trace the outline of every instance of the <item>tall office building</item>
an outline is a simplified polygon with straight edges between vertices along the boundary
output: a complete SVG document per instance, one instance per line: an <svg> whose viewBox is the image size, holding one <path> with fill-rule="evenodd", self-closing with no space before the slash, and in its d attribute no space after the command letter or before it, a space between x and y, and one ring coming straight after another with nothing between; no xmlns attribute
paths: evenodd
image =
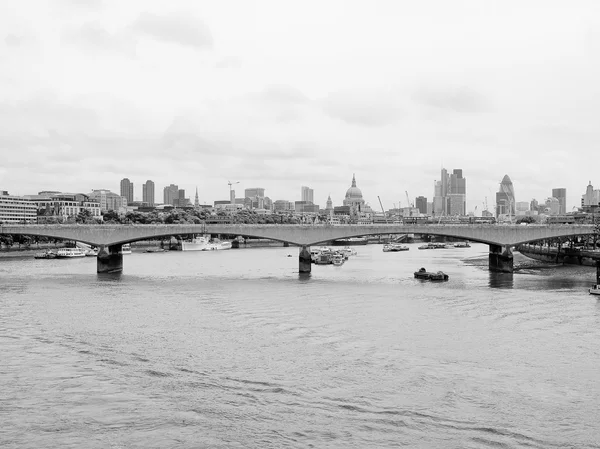
<svg viewBox="0 0 600 449"><path fill-rule="evenodd" d="M419 211L419 213L423 214L427 214L427 198L423 196L418 196L415 201L415 206Z"/></svg>
<svg viewBox="0 0 600 449"><path fill-rule="evenodd" d="M462 169L454 169L452 174L449 175L446 169L442 167L441 172L441 179L434 182L433 211L435 215L466 215L466 178L463 178Z"/></svg>
<svg viewBox="0 0 600 449"><path fill-rule="evenodd" d="M566 214L567 210L566 205L566 197L567 193L566 188L556 188L552 189L552 198L556 198L559 202L559 214L564 215L562 214Z"/></svg>
<svg viewBox="0 0 600 449"><path fill-rule="evenodd" d="M265 189L263 188L247 188L249 189L245 189L245 197L248 198L256 198L256 197L260 198L264 198L265 194Z"/></svg>
<svg viewBox="0 0 600 449"><path fill-rule="evenodd" d="M306 186L302 186L301 189L301 201L306 202L313 204L314 203L313 198L314 193L313 189L310 188Z"/></svg>
<svg viewBox="0 0 600 449"><path fill-rule="evenodd" d="M164 187L163 194L164 198L163 203L166 205L175 205L175 200L178 200L179 194L179 190L178 185L171 184L168 186Z"/></svg>
<svg viewBox="0 0 600 449"><path fill-rule="evenodd" d="M155 185L153 181L149 180L147 180L143 185L143 202L149 204L147 205L153 207L155 204Z"/></svg>
<svg viewBox="0 0 600 449"><path fill-rule="evenodd" d="M499 190L496 194L496 215L497 219L500 215L508 215L514 217L516 214L516 209L514 187L512 182L509 176L505 175L500 184Z"/></svg>
<svg viewBox="0 0 600 449"><path fill-rule="evenodd" d="M134 186L132 182L127 178L123 178L120 183L120 193L122 197L126 198L128 204L132 203L134 200Z"/></svg>

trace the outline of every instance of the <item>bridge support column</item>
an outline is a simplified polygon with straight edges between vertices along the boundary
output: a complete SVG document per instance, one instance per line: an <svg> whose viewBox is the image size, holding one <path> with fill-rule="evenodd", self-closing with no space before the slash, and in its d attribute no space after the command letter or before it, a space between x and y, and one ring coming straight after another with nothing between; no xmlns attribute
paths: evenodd
<svg viewBox="0 0 600 449"><path fill-rule="evenodd" d="M600 260L596 260L596 284L600 284Z"/></svg>
<svg viewBox="0 0 600 449"><path fill-rule="evenodd" d="M513 254L510 246L493 245L489 245L489 271L512 273L513 271Z"/></svg>
<svg viewBox="0 0 600 449"><path fill-rule="evenodd" d="M123 263L122 244L108 246L102 245L97 256L97 273L115 273L122 272L123 268Z"/></svg>
<svg viewBox="0 0 600 449"><path fill-rule="evenodd" d="M311 262L310 246L301 246L299 254L299 273L311 273Z"/></svg>

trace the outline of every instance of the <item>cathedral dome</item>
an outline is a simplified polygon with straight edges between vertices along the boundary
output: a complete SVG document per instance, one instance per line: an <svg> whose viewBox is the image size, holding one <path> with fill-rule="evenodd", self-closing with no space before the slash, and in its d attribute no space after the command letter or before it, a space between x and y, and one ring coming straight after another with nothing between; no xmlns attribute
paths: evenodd
<svg viewBox="0 0 600 449"><path fill-rule="evenodd" d="M345 197L347 199L362 199L363 197L362 192L356 185L356 181L354 175L353 176L352 183L351 187L347 190Z"/></svg>

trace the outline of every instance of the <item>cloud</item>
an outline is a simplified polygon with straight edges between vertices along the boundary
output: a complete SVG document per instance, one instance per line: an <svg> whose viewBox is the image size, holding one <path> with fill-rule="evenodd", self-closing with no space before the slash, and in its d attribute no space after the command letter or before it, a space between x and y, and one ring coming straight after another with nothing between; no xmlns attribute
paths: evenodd
<svg viewBox="0 0 600 449"><path fill-rule="evenodd" d="M216 62L215 67L221 69L238 69L242 67L242 61L240 58L232 56L228 56L223 58Z"/></svg>
<svg viewBox="0 0 600 449"><path fill-rule="evenodd" d="M334 92L328 95L321 103L325 113L334 118L339 119L351 125L359 125L371 127L385 126L396 122L400 117L402 113L399 99L395 93L377 90L348 90Z"/></svg>
<svg viewBox="0 0 600 449"><path fill-rule="evenodd" d="M17 36L13 34L7 34L4 40L7 46L12 47L19 47L25 41L24 37Z"/></svg>
<svg viewBox="0 0 600 449"><path fill-rule="evenodd" d="M132 36L123 31L112 33L96 22L88 22L77 28L65 30L62 35L62 41L80 45L88 49L123 53L131 57L135 56L136 50L136 43Z"/></svg>
<svg viewBox="0 0 600 449"><path fill-rule="evenodd" d="M446 110L463 113L468 113L483 112L489 109L488 103L484 97L474 90L465 86L453 88L443 88L421 87L413 96L413 100L423 105Z"/></svg>
<svg viewBox="0 0 600 449"><path fill-rule="evenodd" d="M140 14L133 24L132 27L135 31L169 43L175 43L196 48L213 48L213 38L209 28L203 21L186 13L173 14L161 16L146 12Z"/></svg>

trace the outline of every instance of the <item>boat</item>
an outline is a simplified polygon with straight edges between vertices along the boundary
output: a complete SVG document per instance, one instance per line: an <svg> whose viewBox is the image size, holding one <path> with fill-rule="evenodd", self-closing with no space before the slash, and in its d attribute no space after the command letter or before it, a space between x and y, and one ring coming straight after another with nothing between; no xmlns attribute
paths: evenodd
<svg viewBox="0 0 600 449"><path fill-rule="evenodd" d="M145 250L146 253L161 253L169 251L164 249L164 248L153 248Z"/></svg>
<svg viewBox="0 0 600 449"><path fill-rule="evenodd" d="M595 284L589 289L589 293L593 295L600 296L600 284Z"/></svg>
<svg viewBox="0 0 600 449"><path fill-rule="evenodd" d="M97 248L89 248L85 250L84 251L86 256L90 257L95 256L97 256L99 251Z"/></svg>
<svg viewBox="0 0 600 449"><path fill-rule="evenodd" d="M358 254L356 249L351 248L348 246L346 246L340 250L338 251L340 251L346 255L346 258L350 257L348 256L353 256Z"/></svg>
<svg viewBox="0 0 600 449"><path fill-rule="evenodd" d="M469 241L466 241L462 242L457 242L452 245L456 248L469 248L470 246L470 245Z"/></svg>
<svg viewBox="0 0 600 449"><path fill-rule="evenodd" d="M77 247L73 248L60 248L56 254L56 258L61 259L84 257L86 256L86 253L80 248Z"/></svg>
<svg viewBox="0 0 600 449"><path fill-rule="evenodd" d="M408 251L409 247L405 245L403 245L396 243L389 243L383 245L383 252L391 252Z"/></svg>
<svg viewBox="0 0 600 449"><path fill-rule="evenodd" d="M57 255L53 251L49 250L47 250L47 251L35 254L34 257L36 259L55 259Z"/></svg>
<svg viewBox="0 0 600 449"><path fill-rule="evenodd" d="M333 265L335 266L339 266L343 265L345 261L344 256L340 253L334 253L331 259Z"/></svg>
<svg viewBox="0 0 600 449"><path fill-rule="evenodd" d="M444 281L449 279L449 276L441 271L435 272L428 272L425 268L421 267L418 271L414 272L414 277L420 279L438 281Z"/></svg>
<svg viewBox="0 0 600 449"><path fill-rule="evenodd" d="M207 244L203 250L203 251L224 250L231 249L232 247L232 243L228 241L221 241L218 239L214 239Z"/></svg>
<svg viewBox="0 0 600 449"><path fill-rule="evenodd" d="M428 243L420 246L417 248L421 250L428 249L444 249L448 248L448 245L444 243L440 243L430 242Z"/></svg>
<svg viewBox="0 0 600 449"><path fill-rule="evenodd" d="M369 242L368 241L367 237L352 237L354 238L350 238L335 240L333 241L333 245L336 246L340 246L345 245L343 246L354 245L365 245Z"/></svg>
<svg viewBox="0 0 600 449"><path fill-rule="evenodd" d="M209 242L209 237L205 236L198 236L189 241L181 241L181 247L182 251L202 251L208 246Z"/></svg>
<svg viewBox="0 0 600 449"><path fill-rule="evenodd" d="M132 254L131 245L127 243L122 245L121 253L124 255L127 254Z"/></svg>

